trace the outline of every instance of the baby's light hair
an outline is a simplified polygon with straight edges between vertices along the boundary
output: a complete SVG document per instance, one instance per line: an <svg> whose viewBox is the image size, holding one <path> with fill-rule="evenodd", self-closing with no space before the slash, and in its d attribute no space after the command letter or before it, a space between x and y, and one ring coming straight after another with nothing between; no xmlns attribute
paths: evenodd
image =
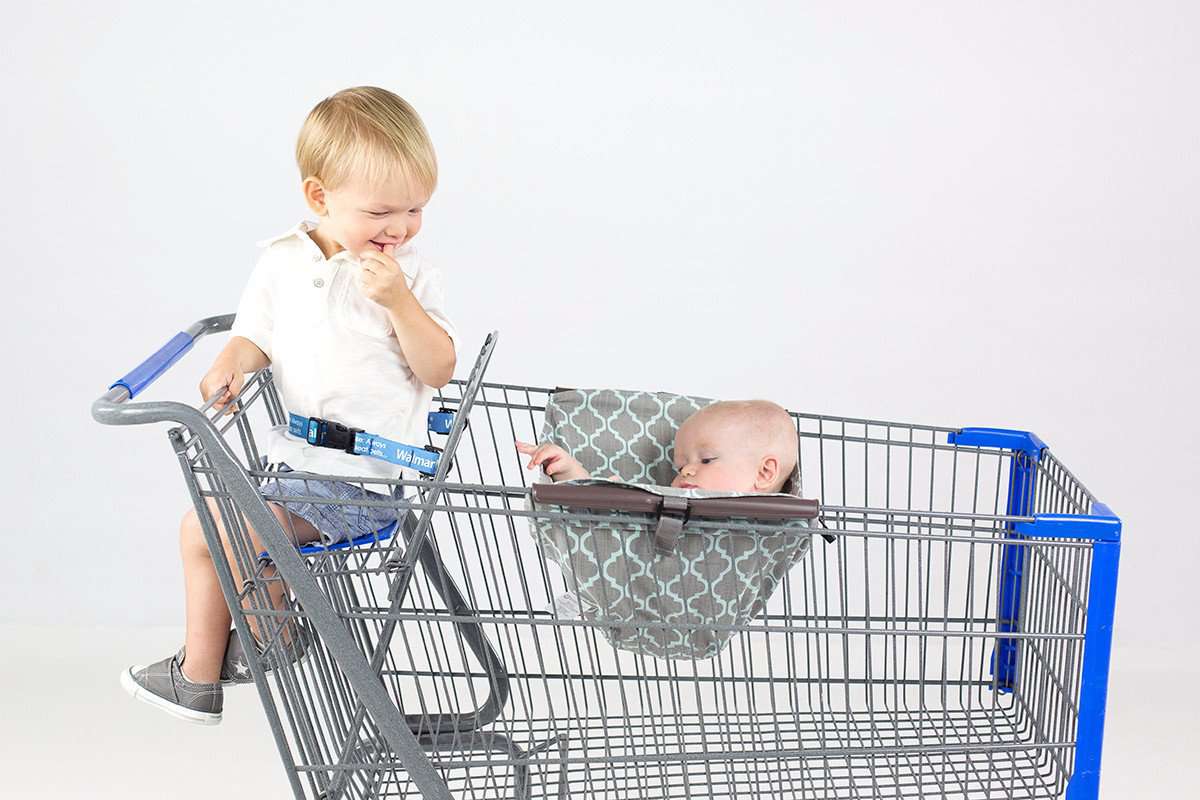
<svg viewBox="0 0 1200 800"><path fill-rule="evenodd" d="M343 90L319 102L308 115L301 129L296 146L296 161L303 180L314 176L328 189L336 189L352 178L362 178L374 187L394 177L397 172L423 190L432 193L437 184L437 164L433 147L422 121L410 104L392 92L377 87L361 86Z"/></svg>
<svg viewBox="0 0 1200 800"><path fill-rule="evenodd" d="M794 421L784 408L768 400L740 400L736 401L717 401L701 409L686 420L684 425L707 421L717 421L735 425L744 432L745 444L760 449L763 455L773 455L779 459L781 485L785 483L798 462L799 440Z"/></svg>

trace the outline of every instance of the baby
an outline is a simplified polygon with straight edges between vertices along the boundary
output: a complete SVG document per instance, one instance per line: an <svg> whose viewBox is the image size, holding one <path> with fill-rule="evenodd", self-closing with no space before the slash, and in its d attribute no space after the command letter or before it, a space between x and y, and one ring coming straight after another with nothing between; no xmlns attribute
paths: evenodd
<svg viewBox="0 0 1200 800"><path fill-rule="evenodd" d="M798 438L795 426L788 413L775 403L763 400L715 402L695 413L680 426L674 440L674 467L677 474L670 486L675 488L748 493L781 493L797 463L798 453ZM517 451L531 456L527 468L540 467L554 482L592 477L581 464L558 445L547 443L539 445L517 442Z"/></svg>

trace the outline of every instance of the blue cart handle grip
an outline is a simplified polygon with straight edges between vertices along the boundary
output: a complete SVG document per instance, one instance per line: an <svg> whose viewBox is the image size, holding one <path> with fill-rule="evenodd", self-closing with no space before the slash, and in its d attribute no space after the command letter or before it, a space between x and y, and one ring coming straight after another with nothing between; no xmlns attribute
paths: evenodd
<svg viewBox="0 0 1200 800"><path fill-rule="evenodd" d="M181 332L172 337L169 341L127 374L112 384L109 388L124 387L131 398L135 397L152 383L193 347L195 337L187 333Z"/></svg>

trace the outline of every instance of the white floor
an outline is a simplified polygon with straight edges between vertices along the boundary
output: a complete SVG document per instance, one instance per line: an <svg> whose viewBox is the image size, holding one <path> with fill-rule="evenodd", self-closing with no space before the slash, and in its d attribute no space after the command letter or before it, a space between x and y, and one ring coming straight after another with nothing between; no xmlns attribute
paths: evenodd
<svg viewBox="0 0 1200 800"><path fill-rule="evenodd" d="M129 699L117 684L117 674L133 658L148 659L164 655L180 640L178 629L74 629L0 625L1 678L4 691L0 708L0 798L76 798L289 798L287 784L253 686L237 687L227 693L224 724L210 728L185 724ZM1114 656L1101 794L1107 800L1148 797L1200 798L1200 762L1193 737L1200 714L1200 648L1190 645L1171 649L1118 649Z"/></svg>

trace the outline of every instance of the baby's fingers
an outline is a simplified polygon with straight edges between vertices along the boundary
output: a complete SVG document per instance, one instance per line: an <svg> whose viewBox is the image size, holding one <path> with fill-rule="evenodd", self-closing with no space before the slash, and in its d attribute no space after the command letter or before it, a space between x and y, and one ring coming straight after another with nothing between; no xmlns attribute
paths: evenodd
<svg viewBox="0 0 1200 800"><path fill-rule="evenodd" d="M532 456L526 466L526 469L532 469L545 458L545 445L535 445L517 441L516 444L518 451L524 454Z"/></svg>
<svg viewBox="0 0 1200 800"><path fill-rule="evenodd" d="M570 470L571 464L570 460L564 457L560 454L555 454L554 457L548 460L543 468L546 475L553 478Z"/></svg>
<svg viewBox="0 0 1200 800"><path fill-rule="evenodd" d="M541 445L535 449L529 462L527 468L531 469L539 465L552 462L555 456L552 446L548 445Z"/></svg>
<svg viewBox="0 0 1200 800"><path fill-rule="evenodd" d="M517 450L522 454L531 455L532 457L526 466L526 469L532 469L537 461L539 452L542 448L537 445L517 441L515 442Z"/></svg>

